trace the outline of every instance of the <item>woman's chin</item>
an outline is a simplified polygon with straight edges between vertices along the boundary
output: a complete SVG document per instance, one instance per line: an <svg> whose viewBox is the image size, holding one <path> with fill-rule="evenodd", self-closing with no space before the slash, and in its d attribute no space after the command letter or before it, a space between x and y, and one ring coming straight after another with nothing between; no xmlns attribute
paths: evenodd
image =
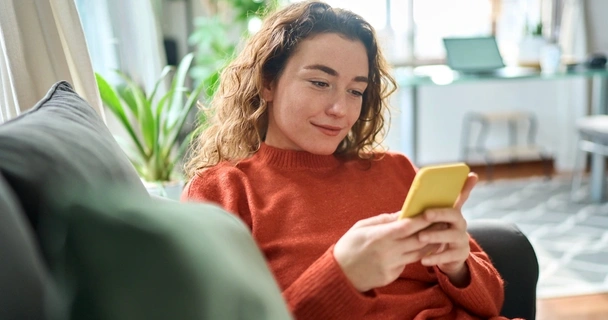
<svg viewBox="0 0 608 320"><path fill-rule="evenodd" d="M338 146L338 144L326 144L322 145L318 144L314 144L309 147L303 149L310 153L317 155L333 155L336 150Z"/></svg>

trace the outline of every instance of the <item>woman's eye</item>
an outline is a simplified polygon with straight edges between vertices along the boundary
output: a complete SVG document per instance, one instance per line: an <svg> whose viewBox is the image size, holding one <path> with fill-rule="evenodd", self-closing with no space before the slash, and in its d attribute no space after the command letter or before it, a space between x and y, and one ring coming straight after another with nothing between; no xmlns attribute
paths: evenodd
<svg viewBox="0 0 608 320"><path fill-rule="evenodd" d="M352 91L350 92L356 96L363 96L363 92L356 90L350 90Z"/></svg>
<svg viewBox="0 0 608 320"><path fill-rule="evenodd" d="M312 84L318 87L327 87L329 86L328 83L327 83L320 81L311 81Z"/></svg>

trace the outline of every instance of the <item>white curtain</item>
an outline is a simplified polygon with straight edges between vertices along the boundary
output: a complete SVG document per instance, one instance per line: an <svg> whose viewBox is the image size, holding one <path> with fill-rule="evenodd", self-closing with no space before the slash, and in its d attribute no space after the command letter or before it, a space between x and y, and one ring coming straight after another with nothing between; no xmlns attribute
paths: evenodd
<svg viewBox="0 0 608 320"><path fill-rule="evenodd" d="M47 92L54 82L65 80L71 83L79 94L104 118L103 111L86 43L76 7L73 0L0 0L0 123L7 120L34 106Z"/></svg>
<svg viewBox="0 0 608 320"><path fill-rule="evenodd" d="M564 0L559 37L559 43L563 51L564 55L577 61L584 61L588 53L588 43L586 26L585 7L585 0Z"/></svg>
<svg viewBox="0 0 608 320"><path fill-rule="evenodd" d="M75 0L82 19L84 31L89 46L91 58L95 71L101 74L112 83L120 82L113 70L118 69L127 74L146 89L152 88L166 63L161 27L152 1L146 0Z"/></svg>

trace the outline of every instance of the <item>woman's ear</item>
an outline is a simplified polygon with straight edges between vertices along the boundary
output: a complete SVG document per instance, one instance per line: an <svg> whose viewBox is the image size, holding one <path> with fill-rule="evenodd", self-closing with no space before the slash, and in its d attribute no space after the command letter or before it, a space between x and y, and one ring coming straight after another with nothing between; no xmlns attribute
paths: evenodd
<svg viewBox="0 0 608 320"><path fill-rule="evenodd" d="M261 93L262 99L263 99L267 102L271 102L273 100L274 92L274 81L270 82L267 82L265 83Z"/></svg>

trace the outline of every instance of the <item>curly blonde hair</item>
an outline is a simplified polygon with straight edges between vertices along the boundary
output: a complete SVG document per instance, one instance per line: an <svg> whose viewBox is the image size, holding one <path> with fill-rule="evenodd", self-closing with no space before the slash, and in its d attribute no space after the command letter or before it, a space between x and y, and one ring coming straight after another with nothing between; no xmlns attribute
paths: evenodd
<svg viewBox="0 0 608 320"><path fill-rule="evenodd" d="M369 63L369 83L363 95L361 114L349 133L339 145L333 154L347 158L358 157L362 159L372 159L373 151L378 149L383 138L385 121L384 115L388 110L387 98L396 88L395 80L390 76L388 65L379 48L373 27L361 17L347 10L333 8L323 2L310 1L292 4L268 16L259 31L249 39L240 53L224 70L221 75L218 89L209 107L210 115L208 127L204 129L191 146L191 156L185 167L185 173L188 178L193 177L197 170L213 166L222 161L236 162L249 157L259 149L261 142L265 139L268 123L267 105L261 97L264 86L279 78L288 60L302 40L323 33L337 33L348 39L362 42L366 49Z"/></svg>

